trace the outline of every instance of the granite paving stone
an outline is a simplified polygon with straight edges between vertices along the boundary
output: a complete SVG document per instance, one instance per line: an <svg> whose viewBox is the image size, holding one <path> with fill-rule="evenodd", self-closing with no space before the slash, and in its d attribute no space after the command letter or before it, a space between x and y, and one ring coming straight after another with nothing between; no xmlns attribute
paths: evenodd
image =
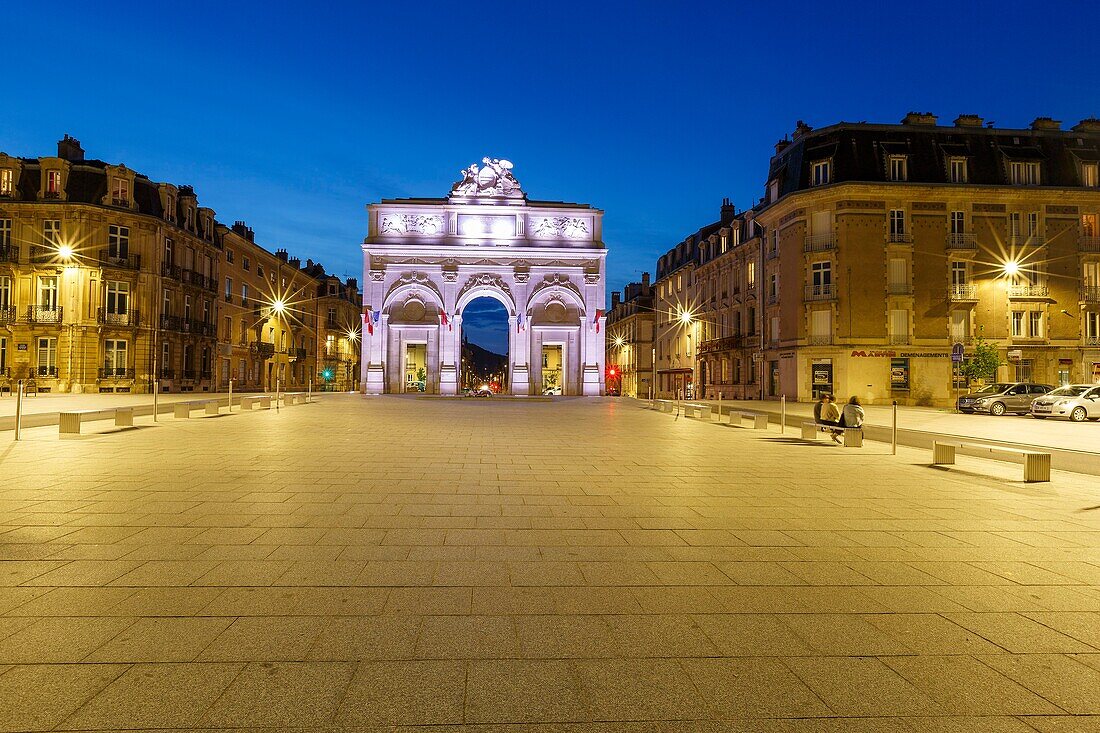
<svg viewBox="0 0 1100 733"><path fill-rule="evenodd" d="M323 394L315 404L194 421L139 421L140 429L58 442L55 430L29 429L0 456L0 731L76 730L565 733L1008 733L1100 731L1100 481L1056 470L1049 485L1022 485L1017 466L970 457L950 472L929 468L929 452L868 442L861 451L799 442L794 432L740 430L649 411L627 399L475 400Z"/></svg>

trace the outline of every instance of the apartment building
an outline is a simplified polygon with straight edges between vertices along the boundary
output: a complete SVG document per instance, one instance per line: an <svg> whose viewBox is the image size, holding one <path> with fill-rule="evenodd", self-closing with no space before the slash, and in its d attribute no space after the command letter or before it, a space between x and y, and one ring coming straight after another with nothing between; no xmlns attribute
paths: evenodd
<svg viewBox="0 0 1100 733"><path fill-rule="evenodd" d="M200 205L192 187L159 183L122 165L87 159L79 141L66 135L58 144L56 157L20 158L0 153L0 392L22 378L30 391L77 392L149 392L156 381L162 391L213 391L226 388L235 374L241 389L274 389L270 375L282 375L285 388L298 388L319 377L301 351L316 354L313 324L296 320L285 336L266 322L283 278L291 292L298 281L312 299L318 280L256 244L243 224L228 229L217 222L214 210ZM244 261L261 263L276 279L240 269ZM266 342L274 346L252 349L252 345ZM356 291L354 279L346 287Z"/></svg>
<svg viewBox="0 0 1100 733"><path fill-rule="evenodd" d="M780 141L770 165L765 198L752 214L764 233L763 394L807 400L820 390L858 396L869 402L932 405L950 405L958 383L950 356L954 343L969 351L978 337L995 345L1004 360L997 379L1061 383L1100 380L1100 241L1097 224L1100 213L1100 120L1088 119L1064 131L1058 121L1039 117L1026 129L999 129L973 115L960 115L951 126L939 125L935 115L910 113L897 125L839 123L816 131L800 121L790 141Z"/></svg>
<svg viewBox="0 0 1100 733"><path fill-rule="evenodd" d="M649 272L643 272L641 282L628 283L622 291L612 293L611 307L606 316L607 337L605 362L608 366L608 388L618 386L620 395L641 398L651 398L654 383L655 317L654 289L651 283ZM613 376L610 372L611 368L616 372Z"/></svg>

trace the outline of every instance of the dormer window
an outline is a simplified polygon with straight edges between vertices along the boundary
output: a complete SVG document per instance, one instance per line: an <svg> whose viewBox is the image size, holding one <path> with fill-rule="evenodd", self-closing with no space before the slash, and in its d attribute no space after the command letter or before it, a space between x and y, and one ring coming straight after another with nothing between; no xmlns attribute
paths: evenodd
<svg viewBox="0 0 1100 733"><path fill-rule="evenodd" d="M202 220L203 236L205 239L210 240L212 239L212 234L211 217L205 216Z"/></svg>
<svg viewBox="0 0 1100 733"><path fill-rule="evenodd" d="M769 182L768 191L768 198L769 202L775 202L779 197L779 184L778 180L773 180Z"/></svg>
<svg viewBox="0 0 1100 733"><path fill-rule="evenodd" d="M968 172L967 159L963 157L951 157L948 162L948 172L949 182L959 184L968 182Z"/></svg>
<svg viewBox="0 0 1100 733"><path fill-rule="evenodd" d="M1081 166L1081 182L1083 187L1094 188L1100 186L1100 171L1096 162L1084 163ZM0 183L1 188L3 183Z"/></svg>
<svg viewBox="0 0 1100 733"><path fill-rule="evenodd" d="M61 172L56 170L47 171L45 194L50 198L55 198L60 194L61 182Z"/></svg>
<svg viewBox="0 0 1100 733"><path fill-rule="evenodd" d="M907 156L901 155L890 155L887 160L888 166L888 180L896 182L908 181L907 168Z"/></svg>
<svg viewBox="0 0 1100 733"><path fill-rule="evenodd" d="M194 227L194 209L188 205L185 209L185 228L191 231Z"/></svg>
<svg viewBox="0 0 1100 733"><path fill-rule="evenodd" d="M129 183L126 179L118 177L113 177L111 187L111 196L112 204L118 206L129 206L130 197L129 194Z"/></svg>
<svg viewBox="0 0 1100 733"><path fill-rule="evenodd" d="M0 195L5 196L11 196L13 192L13 170L9 168L0 169Z"/></svg>
<svg viewBox="0 0 1100 733"><path fill-rule="evenodd" d="M176 200L175 196L169 195L166 198L166 207L164 213L165 220L171 222L175 222L176 214Z"/></svg>
<svg viewBox="0 0 1100 733"><path fill-rule="evenodd" d="M1011 184L1016 185L1040 185L1040 163L1036 161L1009 161L1009 179Z"/></svg>
<svg viewBox="0 0 1100 733"><path fill-rule="evenodd" d="M810 178L810 186L816 186L824 185L831 182L831 160L824 160L811 163Z"/></svg>

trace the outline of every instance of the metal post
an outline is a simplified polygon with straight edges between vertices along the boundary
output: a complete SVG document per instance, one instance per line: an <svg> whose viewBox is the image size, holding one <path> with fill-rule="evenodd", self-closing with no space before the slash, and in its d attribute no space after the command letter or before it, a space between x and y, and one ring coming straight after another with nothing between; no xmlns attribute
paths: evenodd
<svg viewBox="0 0 1100 733"><path fill-rule="evenodd" d="M159 392L159 375L156 371L157 368L154 362L153 396L153 421L158 422Z"/></svg>
<svg viewBox="0 0 1100 733"><path fill-rule="evenodd" d="M896 455L897 445L897 426L898 404L895 399L892 404L892 455Z"/></svg>
<svg viewBox="0 0 1100 733"><path fill-rule="evenodd" d="M280 390L280 379L277 375L276 380L275 403L277 414L279 410Z"/></svg>
<svg viewBox="0 0 1100 733"><path fill-rule="evenodd" d="M786 399L785 394L781 396L781 419L780 428L781 434L785 432Z"/></svg>
<svg viewBox="0 0 1100 733"><path fill-rule="evenodd" d="M229 378L228 387L229 403L228 410L231 414L233 405L232 401L233 395L233 380Z"/></svg>
<svg viewBox="0 0 1100 733"><path fill-rule="evenodd" d="M718 398L718 422L721 423L722 417L722 403L723 393L719 391Z"/></svg>
<svg viewBox="0 0 1100 733"><path fill-rule="evenodd" d="M21 424L23 397L24 383L21 378L17 383L16 405L15 422L15 430L14 439L17 441L21 440Z"/></svg>
<svg viewBox="0 0 1100 733"><path fill-rule="evenodd" d="M308 381L307 396L307 404L311 403L312 387L312 380L311 377Z"/></svg>

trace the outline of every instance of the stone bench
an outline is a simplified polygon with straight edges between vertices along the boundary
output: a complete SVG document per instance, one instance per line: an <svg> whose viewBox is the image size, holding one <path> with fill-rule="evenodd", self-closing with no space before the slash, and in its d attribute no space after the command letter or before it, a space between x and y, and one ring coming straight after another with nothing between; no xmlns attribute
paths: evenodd
<svg viewBox="0 0 1100 733"><path fill-rule="evenodd" d="M1051 469L1051 454L1047 452L1035 451L961 441L950 442L946 441L933 441L933 458L932 465L955 465L956 449L962 449L988 455L995 458L1002 455L1009 456L1019 456L1023 458L1024 482L1049 482Z"/></svg>
<svg viewBox="0 0 1100 733"><path fill-rule="evenodd" d="M216 399L211 400L198 400L173 403L173 413L175 418L190 418L192 413L199 410L204 410L206 415L218 415L220 411L220 401Z"/></svg>
<svg viewBox="0 0 1100 733"><path fill-rule="evenodd" d="M652 401L652 405L653 409L656 409L661 412L672 412L674 409L674 402L670 400L657 399Z"/></svg>
<svg viewBox="0 0 1100 733"><path fill-rule="evenodd" d="M768 429L769 425L769 416L763 413L735 410L729 410L729 425L742 425L746 421L750 421L753 429ZM721 421L721 415L718 420Z"/></svg>
<svg viewBox="0 0 1100 733"><path fill-rule="evenodd" d="M686 402L682 404L685 417L709 418L712 411L712 405L703 403L688 403Z"/></svg>
<svg viewBox="0 0 1100 733"><path fill-rule="evenodd" d="M240 404L242 410L253 410L257 405L262 409L271 409L272 396L268 395L246 395L241 397Z"/></svg>
<svg viewBox="0 0 1100 733"><path fill-rule="evenodd" d="M113 418L116 426L130 427L134 425L133 416L134 408L129 406L103 409L97 409L66 411L59 413L59 434L65 435L72 434L80 434L82 423L86 420L95 420Z"/></svg>
<svg viewBox="0 0 1100 733"><path fill-rule="evenodd" d="M289 405L306 404L309 396L308 393L300 392L302 393L284 393L283 395L284 404Z"/></svg>
<svg viewBox="0 0 1100 733"><path fill-rule="evenodd" d="M860 427L844 427L830 424L818 423L814 421L809 421L801 423L802 439L807 440L816 440L822 431L838 431L843 432L844 438L844 447L853 448L858 448L863 447L863 429Z"/></svg>

